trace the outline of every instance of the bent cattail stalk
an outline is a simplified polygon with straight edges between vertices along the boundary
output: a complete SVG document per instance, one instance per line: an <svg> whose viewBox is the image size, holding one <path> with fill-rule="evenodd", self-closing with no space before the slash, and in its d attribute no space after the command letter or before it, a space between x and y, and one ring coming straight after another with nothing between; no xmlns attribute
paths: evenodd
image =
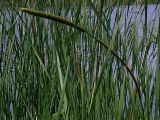
<svg viewBox="0 0 160 120"><path fill-rule="evenodd" d="M76 25L70 21L65 19L61 17L56 15L50 14L40 11L35 10L31 10L27 8L22 8L21 11L24 12L25 12L32 15L41 17L49 19L60 23L65 24L74 28L82 32L86 32L84 31L86 30Z"/></svg>
<svg viewBox="0 0 160 120"><path fill-rule="evenodd" d="M70 21L65 19L65 18L55 15L47 13L41 11L33 10L26 8L22 8L21 11L32 15L41 17L49 19L57 22L60 23L70 26L82 32L87 34L91 37L93 38L100 44L105 48L110 50L111 54L115 57L116 57L117 60L121 62L121 63L125 68L131 76L135 84L137 91L140 101L142 109L143 111L143 106L141 100L141 94L140 90L139 85L134 75L126 63L119 57L117 53L110 49L110 47L100 40L96 38L83 28L79 26L74 24L74 23Z"/></svg>

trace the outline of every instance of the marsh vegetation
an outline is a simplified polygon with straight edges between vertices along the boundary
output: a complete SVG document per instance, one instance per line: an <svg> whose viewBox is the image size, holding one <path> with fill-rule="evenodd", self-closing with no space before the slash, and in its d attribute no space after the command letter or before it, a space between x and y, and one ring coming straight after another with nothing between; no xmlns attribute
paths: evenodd
<svg viewBox="0 0 160 120"><path fill-rule="evenodd" d="M29 0L22 4L23 9L19 9L16 2L7 0L5 5L0 8L0 73L0 119L8 120L29 119L46 119L83 120L130 119L160 119L160 29L160 6L158 0L155 5L150 6L147 0L144 0L144 4L131 3L131 0L127 3L120 0L109 6L105 6L104 0L100 0L94 3L90 0L78 0L75 5L65 1L60 3L55 0L38 0L30 2ZM3 0L0 3L1 7L3 4Z"/></svg>

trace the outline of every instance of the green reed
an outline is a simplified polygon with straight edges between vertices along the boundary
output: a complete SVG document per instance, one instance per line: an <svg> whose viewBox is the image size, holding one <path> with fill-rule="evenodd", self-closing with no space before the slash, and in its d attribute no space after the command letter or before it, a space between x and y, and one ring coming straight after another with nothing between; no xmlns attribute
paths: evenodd
<svg viewBox="0 0 160 120"><path fill-rule="evenodd" d="M148 20L146 16L144 21L139 21L136 16L133 22L131 18L135 13L131 10L128 14L124 14L124 8L122 7L125 3L130 8L132 2L115 1L109 4L103 0L91 2L91 0L84 1L82 0L78 1L73 5L68 2L46 1L43 0L33 1L28 0L23 3L24 8L17 12L17 4L8 1L8 7L0 11L0 47L1 51L0 56L0 63L1 67L0 72L0 119L66 119L70 120L75 119L94 119L98 120L113 119L159 119L160 115L160 109L159 98L160 94L159 89L159 34L160 28L155 28L154 24L160 24L153 19L147 27ZM143 10L137 9L142 20L142 14L147 15L147 6L149 3L145 0L145 7L141 6ZM144 34L141 39L137 30L140 22L143 28ZM111 23L111 16L113 13L116 7L115 15L115 19L112 30ZM154 60L158 63L152 68L150 67ZM121 18L129 16L129 20L125 18L123 24ZM25 12L30 14L25 14Z"/></svg>

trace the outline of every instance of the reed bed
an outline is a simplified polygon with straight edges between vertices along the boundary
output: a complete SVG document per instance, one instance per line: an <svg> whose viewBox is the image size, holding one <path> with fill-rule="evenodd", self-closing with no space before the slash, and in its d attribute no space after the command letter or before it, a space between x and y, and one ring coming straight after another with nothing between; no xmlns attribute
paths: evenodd
<svg viewBox="0 0 160 120"><path fill-rule="evenodd" d="M159 58L160 50L160 18L153 16L151 21L148 18L148 1L144 0L144 4L140 5L134 4L130 1L127 2L117 1L107 4L105 0L94 1L88 0L84 1L80 0L73 4L68 3L64 1L59 2L55 0L51 1L38 0L32 2L28 0L23 4L23 8L20 9L15 2L11 2L7 0L7 7L0 11L0 48L1 50L0 57L0 119L6 120L11 119L15 120L20 119L46 119L83 120L130 119L160 119L160 62ZM155 13L160 8L158 0L155 9ZM141 32L139 32L139 26L141 26ZM133 8L136 7L136 14ZM114 19L111 17L115 15Z"/></svg>

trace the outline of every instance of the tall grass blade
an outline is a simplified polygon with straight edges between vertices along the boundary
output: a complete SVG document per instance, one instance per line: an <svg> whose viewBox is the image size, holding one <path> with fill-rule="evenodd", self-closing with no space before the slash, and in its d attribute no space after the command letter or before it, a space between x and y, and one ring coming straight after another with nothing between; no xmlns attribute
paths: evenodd
<svg viewBox="0 0 160 120"><path fill-rule="evenodd" d="M159 38L157 40L158 44L158 48L157 63L157 69L156 74L157 72L156 76L156 80L155 84L156 82L155 89L156 87L156 91L155 94L156 92L155 98L156 96L156 100L155 103L156 101L155 106L155 119L158 120L160 117L160 88L159 90L160 86L160 80L159 82L160 78L160 16L159 18L159 25L157 38Z"/></svg>
<svg viewBox="0 0 160 120"><path fill-rule="evenodd" d="M63 114L63 111L66 115L67 105L66 90L66 84L67 86L68 77L69 65L68 63L67 69L64 80L64 81L63 85L62 83L63 79L62 81L63 78L60 66L59 57L58 59L57 57L57 62L58 62L57 66L59 70L60 74L59 72L59 78L62 85L61 88L61 92L59 104L58 111L56 115L56 120L59 120L60 116L60 114ZM58 57L58 55L56 56Z"/></svg>
<svg viewBox="0 0 160 120"><path fill-rule="evenodd" d="M86 33L93 38L94 38L89 32L84 29L78 26L77 26L73 23L61 17L54 15L39 11L27 9L28 8L22 8L22 12L26 12L32 15L33 15L37 16L42 17L53 20L60 23L65 24L72 27L77 29L81 31L81 32L85 32ZM114 57L116 57L118 61L120 61L122 64L126 69L129 73L133 79L134 83L135 83L138 94L140 101L142 110L143 112L143 107L141 101L141 94L140 90L139 85L134 75L126 63L118 56L116 52L115 52L111 49L109 48L112 46L107 47L109 46L107 45L100 40L96 38L95 38L98 43L99 43L104 47L108 49L108 47Z"/></svg>

